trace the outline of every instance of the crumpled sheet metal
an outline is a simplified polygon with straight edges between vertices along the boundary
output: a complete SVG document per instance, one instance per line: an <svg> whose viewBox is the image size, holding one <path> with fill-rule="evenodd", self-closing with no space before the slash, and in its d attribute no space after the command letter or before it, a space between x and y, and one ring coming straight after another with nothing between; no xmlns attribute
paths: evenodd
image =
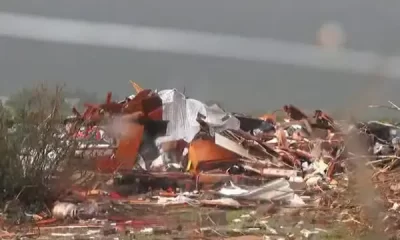
<svg viewBox="0 0 400 240"><path fill-rule="evenodd" d="M174 89L172 90L164 90L159 92L160 97L163 103L163 120L169 121L166 134L169 138L170 141L174 140L178 140L182 139L188 142L192 142L191 141L200 129L199 124L195 121L193 121L193 113L187 111L186 103L186 99L184 95Z"/></svg>
<svg viewBox="0 0 400 240"><path fill-rule="evenodd" d="M246 189L242 188L231 183L231 186L220 189L219 193L224 196L228 197L232 197L237 199L256 200L279 201L283 201L289 203L291 203L294 199L297 203L295 204L304 205L306 204L295 194L288 181L282 178L280 178L269 182L262 186Z"/></svg>
<svg viewBox="0 0 400 240"><path fill-rule="evenodd" d="M214 105L208 106L204 105L204 112L199 113L206 117L202 120L210 127L213 132L219 132L223 131L227 129L231 129L236 130L240 129L240 120L235 117L227 113L217 105L213 104Z"/></svg>
<svg viewBox="0 0 400 240"><path fill-rule="evenodd" d="M239 120L234 117L229 115L216 105L210 107L194 99L187 99L185 95L179 92L175 89L168 89L157 92L159 95L163 103L163 120L169 121L166 135L170 136L169 140L178 140L182 139L187 142L191 142L200 129L200 125L197 120L198 113L206 118L202 119L215 131L221 131L227 129L239 129L240 125Z"/></svg>

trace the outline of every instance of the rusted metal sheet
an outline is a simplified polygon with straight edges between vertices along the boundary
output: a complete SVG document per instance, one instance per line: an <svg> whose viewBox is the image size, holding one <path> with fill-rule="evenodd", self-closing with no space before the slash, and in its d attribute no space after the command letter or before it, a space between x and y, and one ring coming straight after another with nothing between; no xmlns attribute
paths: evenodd
<svg viewBox="0 0 400 240"><path fill-rule="evenodd" d="M134 113L134 112L143 111L143 107L142 102L145 98L146 99L154 94L152 90L148 89L141 91L131 100L126 103L123 108L122 112L125 114Z"/></svg>
<svg viewBox="0 0 400 240"><path fill-rule="evenodd" d="M144 115L148 116L151 112L158 110L156 109L161 109L162 112L162 102L161 98L157 95L152 95L142 100L142 108ZM162 120L162 116L161 118L157 119L158 120Z"/></svg>

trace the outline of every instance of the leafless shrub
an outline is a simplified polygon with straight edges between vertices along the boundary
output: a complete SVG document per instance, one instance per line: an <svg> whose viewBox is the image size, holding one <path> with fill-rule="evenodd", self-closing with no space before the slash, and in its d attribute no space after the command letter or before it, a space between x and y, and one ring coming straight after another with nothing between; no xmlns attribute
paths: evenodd
<svg viewBox="0 0 400 240"><path fill-rule="evenodd" d="M58 179L66 169L72 174L74 165L71 161L73 160L73 155L76 144L72 141L63 133L62 122L63 116L62 111L64 106L63 91L61 86L51 87L45 84L41 84L30 91L28 96L26 90L19 96L26 99L12 106L13 114L13 127L10 126L10 119L9 110L4 107L0 108L0 200L2 202L7 200L16 198L27 203L50 200L54 195L53 189L61 189L56 185L60 182Z"/></svg>

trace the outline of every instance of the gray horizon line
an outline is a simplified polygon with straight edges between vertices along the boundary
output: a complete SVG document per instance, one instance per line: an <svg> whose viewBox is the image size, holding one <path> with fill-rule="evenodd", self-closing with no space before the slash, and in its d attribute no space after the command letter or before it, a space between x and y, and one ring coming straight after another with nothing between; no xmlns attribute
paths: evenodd
<svg viewBox="0 0 400 240"><path fill-rule="evenodd" d="M134 25L96 22L39 16L6 12L0 12L0 36L39 41L91 46L155 52L162 52L234 59L247 61L266 62L325 70L329 70L362 74L373 74L383 67L383 76L391 78L400 78L400 56L392 57L387 57L367 51L356 51L349 49L329 50L309 44L281 41L268 38L257 38L177 29L150 27Z"/></svg>

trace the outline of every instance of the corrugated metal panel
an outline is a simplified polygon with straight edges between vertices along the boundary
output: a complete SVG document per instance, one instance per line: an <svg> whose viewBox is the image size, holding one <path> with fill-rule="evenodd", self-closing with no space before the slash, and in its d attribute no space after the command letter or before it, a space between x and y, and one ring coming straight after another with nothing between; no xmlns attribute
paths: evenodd
<svg viewBox="0 0 400 240"><path fill-rule="evenodd" d="M175 89L171 90L164 90L159 92L160 96L163 101L163 120L167 120L169 121L166 134L171 137L170 140L177 140L182 139L188 142L190 142L200 129L196 121L197 111L187 111L186 98L183 94L179 92Z"/></svg>

